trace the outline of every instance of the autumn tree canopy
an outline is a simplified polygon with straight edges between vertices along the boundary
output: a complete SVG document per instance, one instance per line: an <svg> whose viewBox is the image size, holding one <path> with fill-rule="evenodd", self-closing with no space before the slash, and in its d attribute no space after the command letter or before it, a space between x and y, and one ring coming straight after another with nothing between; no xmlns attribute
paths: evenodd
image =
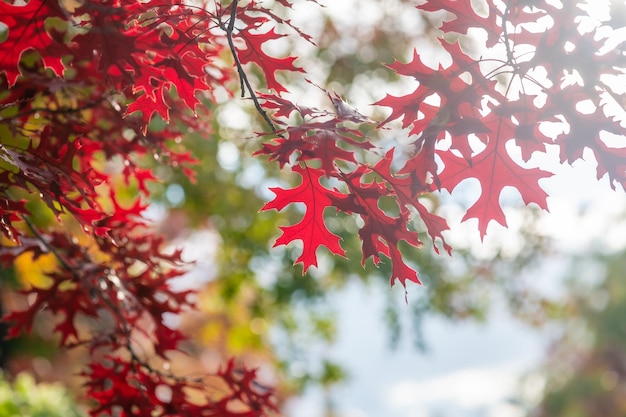
<svg viewBox="0 0 626 417"><path fill-rule="evenodd" d="M144 212L150 206L151 184L159 181L158 166L168 166L193 179L197 157L185 145L184 135L201 132L210 142L214 105L229 99L249 101L262 125L248 132L256 156L291 174L296 185L271 187L274 197L257 209L279 211L300 203L300 220L281 228L274 246L302 242L297 260L304 272L317 265L320 246L336 255L354 258L330 224L335 217L356 219L363 266L390 264L390 283L421 282L416 267L406 257L430 239L435 252L453 252L446 240L447 222L434 209L428 196L441 190L453 191L464 180L475 179L481 190L463 218L476 221L482 238L492 222L507 226L500 200L503 189L513 187L525 203L548 209L541 180L553 174L535 161L557 157L555 162L570 164L584 157L596 160L598 179L607 176L613 187L626 188L626 149L623 144L625 54L622 48L624 24L617 4L531 0L427 1L412 6L437 27L438 63L416 47L411 56L384 63L406 87L401 94L381 92L374 106L387 114L379 120L362 109L357 110L313 77L292 46L295 38L316 46L316 41L292 22L289 12L308 0L172 2L161 0L60 1L54 0L4 1L0 2L0 197L3 265L11 268L18 257L53 257L54 263L44 282L23 289L29 303L5 316L11 338L29 330L43 309L56 315L55 330L63 347L87 347L92 360L83 367L88 397L94 401L91 415L168 416L261 416L277 412L271 390L255 382L255 371L228 361L216 375L189 378L171 374L163 365L186 337L182 332L165 324L166 317L194 307L191 291L175 291L170 281L186 271L178 251L166 247L164 238L152 230ZM288 72L327 99L316 106L302 103L282 79ZM391 132L404 143L403 147L379 138L380 132Z"/></svg>

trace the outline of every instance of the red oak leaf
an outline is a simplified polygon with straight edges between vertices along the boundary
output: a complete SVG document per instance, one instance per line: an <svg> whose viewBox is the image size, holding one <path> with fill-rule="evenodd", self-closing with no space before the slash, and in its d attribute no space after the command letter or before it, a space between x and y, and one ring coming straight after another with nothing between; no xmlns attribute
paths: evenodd
<svg viewBox="0 0 626 417"><path fill-rule="evenodd" d="M497 21L498 10L492 5L486 2L488 16L484 17L480 16L473 7L471 0L455 0L437 1L430 0L424 4L417 6L419 9L432 12L436 11L445 10L455 15L454 19L443 23L441 30L445 32L455 32L463 34L467 34L469 28L479 28L485 30L488 35L487 46L492 48L498 41L502 30Z"/></svg>
<svg viewBox="0 0 626 417"><path fill-rule="evenodd" d="M280 39L283 35L276 33L274 28L264 33L252 33L251 30L257 30L251 26L239 32L238 37L242 38L245 42L246 48L242 50L238 50L239 59L243 65L252 62L258 65L262 70L264 74L268 88L273 89L277 92L287 92L286 88L278 82L275 75L276 71L281 70L304 72L301 68L295 66L294 61L298 58L294 57L277 58L270 56L263 51L263 43L273 40Z"/></svg>
<svg viewBox="0 0 626 417"><path fill-rule="evenodd" d="M301 240L303 244L303 251L295 263L303 263L303 273L311 266L317 266L316 250L322 245L335 254L344 256L345 252L340 245L340 237L332 233L327 227L324 221L324 211L327 207L331 207L334 200L342 198L342 194L335 190L329 190L320 184L320 178L325 175L324 170L297 165L291 169L302 177L302 183L295 188L286 190L278 187L269 189L277 195L273 200L264 205L261 210L275 209L279 211L293 203L305 203L305 212L301 221L295 225L279 227L283 233L276 241L274 246L285 245L295 240Z"/></svg>
<svg viewBox="0 0 626 417"><path fill-rule="evenodd" d="M506 227L506 220L499 201L500 195L504 188L510 186L516 188L526 204L535 203L540 207L547 210L547 193L541 189L538 183L540 179L549 177L553 174L537 168L523 168L511 158L505 144L514 137L508 136L502 131L493 130L491 134L486 148L481 152L471 158L469 162L464 158L457 157L452 151L438 152L444 166L443 170L439 175L441 187L451 192L459 183L468 178L476 178L481 184L481 193L477 201L472 205L464 216L463 221L473 218L477 218L481 238L485 236L489 222L494 220ZM499 117L493 112L484 118L487 126L500 126Z"/></svg>
<svg viewBox="0 0 626 417"><path fill-rule="evenodd" d="M14 86L20 73L19 66L21 58L26 51L33 50L38 52L42 57L44 66L53 70L56 75L63 76L64 68L61 60L63 53L67 53L68 49L54 39L57 34L48 30L44 26L46 19L55 17L64 18L64 14L58 2L54 1L32 1L23 5L16 5L10 4L5 1L0 1L0 21L8 32L4 41L0 43L0 73L4 72L10 88Z"/></svg>
<svg viewBox="0 0 626 417"><path fill-rule="evenodd" d="M392 216L380 208L379 203L381 197L391 195L385 184L377 181L369 182L363 182L363 176L372 172L369 167L362 165L352 172L344 174L341 177L349 187L350 194L334 201L335 206L346 213L357 213L362 219L365 225L358 231L362 241L362 265L370 256L376 266L380 263L380 254L390 258L392 265L392 275L389 282L393 285L397 278L405 288L408 280L421 284L417 272L405 263L398 244L403 241L414 247L419 247L423 244L419 240L416 232L407 229L408 212L404 211L400 216Z"/></svg>
<svg viewBox="0 0 626 417"><path fill-rule="evenodd" d="M437 239L440 240L446 252L451 253L452 247L445 242L442 232L449 229L446 220L439 216L429 212L427 208L417 200L418 195L425 193L429 190L429 186L406 173L393 175L391 172L391 163L393 159L394 150L393 148L371 169L383 178L392 189L401 209L406 217L410 216L409 208L414 207L417 211L419 216L424 223L430 236L433 241L434 250L439 254L439 250L436 244Z"/></svg>

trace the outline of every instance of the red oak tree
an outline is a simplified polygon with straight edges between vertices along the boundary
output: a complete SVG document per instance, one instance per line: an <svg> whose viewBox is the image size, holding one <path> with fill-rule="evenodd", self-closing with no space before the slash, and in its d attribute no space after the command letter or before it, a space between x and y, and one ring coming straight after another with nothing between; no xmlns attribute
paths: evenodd
<svg viewBox="0 0 626 417"><path fill-rule="evenodd" d="M9 337L28 331L43 308L57 315L56 330L64 347L87 346L92 360L84 369L88 396L96 402L91 415L150 416L261 416L277 412L270 391L254 382L255 371L229 363L216 375L189 379L168 373L156 365L186 337L165 324L164 315L192 307L191 293L174 291L169 281L185 272L178 251L165 251L163 239L153 233L143 215L150 199L149 182L158 180L145 159L178 167L192 177L194 157L181 145L181 137L188 131L210 131L210 105L221 94L250 98L265 125L256 154L295 174L297 187L270 189L276 196L260 210L280 210L296 202L305 205L300 222L282 228L275 246L302 240L301 262L304 270L317 265L317 250L321 245L334 254L346 256L340 238L327 226L327 217L339 212L359 218L363 265L370 257L376 266L385 258L392 264L390 282L420 282L417 272L405 260L399 243L417 248L423 244L414 224L419 218L437 251L453 249L445 242L446 220L431 211L419 198L442 189L451 191L466 178L480 182L480 194L463 219L477 219L481 238L491 221L507 225L499 199L504 187L515 187L525 203L548 209L540 180L553 174L533 164L533 156L558 147L561 162L570 164L588 154L596 160L598 177L608 176L612 186L626 187L626 148L618 143L624 136L623 119L625 56L619 36L625 23L591 11L590 3L539 0L425 1L415 7L439 20L439 41L443 58L439 67L428 66L417 48L409 62L395 61L388 68L417 85L401 96L387 95L374 104L391 110L385 121L372 121L327 90L328 107L314 108L295 103L280 78L283 71L304 73L295 56L277 57L267 52L267 45L287 35L315 42L280 13L298 2L288 0L179 3L162 0L107 0L103 1L0 0L0 198L3 264L10 267L18 256L52 254L58 263L46 285L27 288L28 308L8 313ZM367 135L368 130L392 128L397 119L411 142L409 150L384 147ZM469 34L485 41L479 51L470 51L462 41ZM266 87L252 85L249 74L253 67L264 76ZM100 323L97 332L77 326L81 316ZM53 215L57 222L47 223L36 216L42 211ZM120 192L120 183L137 191L132 198ZM380 203L392 198L393 210Z"/></svg>

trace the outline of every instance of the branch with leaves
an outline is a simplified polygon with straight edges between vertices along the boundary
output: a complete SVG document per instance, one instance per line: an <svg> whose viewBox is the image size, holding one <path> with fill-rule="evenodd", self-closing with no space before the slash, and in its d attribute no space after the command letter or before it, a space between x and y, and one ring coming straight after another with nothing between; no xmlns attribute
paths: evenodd
<svg viewBox="0 0 626 417"><path fill-rule="evenodd" d="M427 1L416 7L424 14L445 13L437 32L442 54L450 64L429 65L416 48L408 62L394 61L387 68L418 85L405 94L383 96L375 105L391 110L385 121L374 121L352 108L335 93L320 87L330 101L324 109L295 104L281 78L280 72L303 73L294 56L274 57L264 47L283 37L283 29L310 42L311 38L260 1L207 2L199 6L160 0L86 1L72 9L57 1L32 0L27 3L0 1L0 21L4 40L0 44L0 230L3 239L0 260L10 267L20 255L53 253L59 264L46 286L26 289L32 301L24 310L7 314L12 337L29 330L39 311L46 309L58 316L57 332L62 346L87 345L94 359L85 372L89 396L97 402L92 415L268 415L275 411L270 391L258 388L253 370L239 369L232 362L214 377L221 379L227 393L217 397L204 393L201 406L193 402L187 392L207 388L202 380L182 378L161 370L135 348L138 342L149 343L159 361L167 361L166 352L180 349L184 334L165 325L164 315L192 307L189 293L173 291L170 280L184 273L179 252L165 253L163 239L154 235L144 218L156 176L146 161L167 163L193 178L193 157L180 142L187 131L210 131L211 105L218 103L220 94L248 96L270 132L258 133L258 152L300 181L295 187L272 187L275 197L260 210L282 210L296 202L305 205L299 222L283 227L275 245L303 242L298 260L304 272L317 265L320 246L339 256L349 256L327 220L337 215L358 218L362 265L391 262L391 281L420 283L416 266L407 261L405 253L423 245L418 223L432 241L435 252L453 250L444 238L449 228L445 219L430 210L422 198L438 190L453 191L463 180L476 179L481 189L463 220L477 219L480 236L484 238L492 221L507 225L500 198L505 187L514 187L525 203L547 208L547 195L539 182L553 174L543 167L533 166L534 156L558 147L561 163L573 163L589 153L597 160L597 177L608 176L612 186L626 187L626 155L622 83L626 69L619 21L595 17L586 2L567 2L559 7L548 1L486 1L487 10L475 10L471 0ZM395 126L411 141L409 153L378 143L365 132ZM114 323L99 333L79 328L79 317ZM462 41L477 30L485 39L480 51L471 52ZM267 86L255 88L249 76L251 63L257 67ZM289 11L295 2L279 0L274 3ZM36 214L43 213L53 222L42 221ZM166 386L168 395L158 394Z"/></svg>

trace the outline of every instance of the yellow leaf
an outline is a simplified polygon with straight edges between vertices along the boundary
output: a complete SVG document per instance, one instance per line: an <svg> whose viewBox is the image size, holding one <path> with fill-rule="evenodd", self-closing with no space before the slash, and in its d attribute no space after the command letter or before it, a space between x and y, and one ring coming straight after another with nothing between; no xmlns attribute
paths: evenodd
<svg viewBox="0 0 626 417"><path fill-rule="evenodd" d="M50 285L52 281L46 274L53 272L57 268L58 263L55 257L52 253L44 254L40 255L37 259L33 259L33 254L30 252L26 252L17 257L14 262L15 269L21 283L26 287L32 286L37 287L44 288Z"/></svg>

